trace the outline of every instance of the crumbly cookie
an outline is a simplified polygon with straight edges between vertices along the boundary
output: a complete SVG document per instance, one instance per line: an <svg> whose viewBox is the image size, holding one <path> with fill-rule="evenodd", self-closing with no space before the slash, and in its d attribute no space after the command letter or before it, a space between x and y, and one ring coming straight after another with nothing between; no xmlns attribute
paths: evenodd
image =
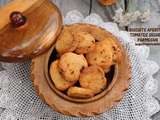
<svg viewBox="0 0 160 120"><path fill-rule="evenodd" d="M78 87L70 87L67 92L67 95L71 97L78 98L89 98L94 96L94 94L92 90L84 88Z"/></svg>
<svg viewBox="0 0 160 120"><path fill-rule="evenodd" d="M84 56L82 55L78 55L74 53L70 52L68 52L61 56L59 64L59 66L61 73L67 81L77 81L79 79L80 71L84 68L88 66L88 64Z"/></svg>
<svg viewBox="0 0 160 120"><path fill-rule="evenodd" d="M101 41L105 39L106 37L111 36L112 36L112 34L108 32L104 29L98 27L94 25L89 24L79 23L80 24L75 24L67 26L70 31L75 32L85 32L91 34L96 40L97 41Z"/></svg>
<svg viewBox="0 0 160 120"><path fill-rule="evenodd" d="M93 50L94 50L95 46L94 42L95 44L95 40L94 37L90 34L86 32L78 32L74 34L74 39L77 41L79 41L79 43L75 51L76 53L80 54L84 54L89 52Z"/></svg>
<svg viewBox="0 0 160 120"><path fill-rule="evenodd" d="M122 49L120 45L116 42L116 38L115 40L113 36L112 38L110 37L106 38L103 42L105 42L103 43L111 47L113 55L112 54L113 61L114 63L118 63L121 62L122 54Z"/></svg>
<svg viewBox="0 0 160 120"><path fill-rule="evenodd" d="M61 33L56 42L56 43L55 47L58 53L61 54L68 52L71 52L75 50L78 45L79 41L76 41L73 37L73 35L71 31L66 27L64 27Z"/></svg>
<svg viewBox="0 0 160 120"><path fill-rule="evenodd" d="M50 67L50 73L51 79L55 85L56 88L61 91L64 91L73 85L74 85L75 82L71 82L67 81L63 78L59 72L58 67L59 60L57 60L53 62Z"/></svg>
<svg viewBox="0 0 160 120"><path fill-rule="evenodd" d="M94 94L96 94L102 91L103 91L107 84L107 79L105 78L105 74L102 68L98 66L90 66L84 69L83 70L80 75L80 79L79 80L81 87L90 89L94 91Z"/></svg>
<svg viewBox="0 0 160 120"><path fill-rule="evenodd" d="M112 50L107 44L103 44L105 43L101 41L102 42L97 42L94 51L90 52L86 54L86 58L89 64L92 65L98 65L102 67L104 69L106 69L110 67L113 63L112 55L113 56Z"/></svg>

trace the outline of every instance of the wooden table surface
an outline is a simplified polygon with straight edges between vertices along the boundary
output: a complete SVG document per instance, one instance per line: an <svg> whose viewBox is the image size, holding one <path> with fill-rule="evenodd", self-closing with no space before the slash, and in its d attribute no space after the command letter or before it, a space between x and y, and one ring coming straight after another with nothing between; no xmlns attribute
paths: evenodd
<svg viewBox="0 0 160 120"><path fill-rule="evenodd" d="M68 11L73 10L75 9L80 11L81 12L86 16L88 15L89 9L89 0L52 0L53 2L57 4L57 5L60 9L64 16L65 16ZM135 22L132 26L142 27L142 26L159 27L160 27L160 0L150 0L151 11L152 15L150 21L146 23ZM96 13L100 15L104 20L105 21L109 21L108 18L105 13L105 9L98 4L97 1L98 0L93 0L93 8L92 13ZM160 66L160 46L153 46L149 48L151 48L151 52L149 57L150 59L156 61ZM152 117L155 120L160 120L160 112L156 114ZM155 94L155 98L156 96L160 101L160 80L159 83L159 91ZM154 77L158 80L160 79L160 70ZM0 4L6 2L10 0L0 0ZM140 5L140 6L143 5L143 1ZM1 113L1 109L0 111Z"/></svg>

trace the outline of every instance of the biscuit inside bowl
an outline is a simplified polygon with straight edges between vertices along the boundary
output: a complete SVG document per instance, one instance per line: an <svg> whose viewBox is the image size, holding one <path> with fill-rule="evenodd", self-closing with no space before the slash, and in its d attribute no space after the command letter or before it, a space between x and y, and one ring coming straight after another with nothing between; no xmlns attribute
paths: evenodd
<svg viewBox="0 0 160 120"><path fill-rule="evenodd" d="M74 24L70 25L65 25L62 30L60 35L59 35L55 44L50 51L47 56L46 61L45 75L49 85L55 93L64 99L74 102L89 102L94 101L103 97L107 95L108 92L112 90L117 80L117 77L119 73L119 66L122 61L122 47L115 36L103 29L93 25L87 24Z"/></svg>
<svg viewBox="0 0 160 120"><path fill-rule="evenodd" d="M52 51L48 57L47 59L46 57L46 62L45 75L48 83L52 90L58 95L64 99L72 102L80 102L82 103L94 101L101 98L102 97L107 94L107 93L113 86L116 81L117 77L117 73L118 65L112 65L109 71L110 72L105 73L105 77L107 78L107 84L105 88L101 92L97 94L92 97L88 98L76 98L70 97L67 95L67 91L63 91L63 92L59 90L56 88L54 83L53 82L49 73L49 70L52 62L56 61L59 57L59 56L55 48L54 46ZM79 87L80 85L79 81L73 86Z"/></svg>
<svg viewBox="0 0 160 120"><path fill-rule="evenodd" d="M49 106L58 112L62 113L66 115L80 117L88 117L100 114L112 108L119 103L119 102L123 97L126 90L128 90L131 78L131 64L127 52L124 47L116 37L107 31L97 26L88 24L77 23L70 25L65 25L67 32L61 32L57 39L56 43L44 54L36 58L32 62L32 69L31 76L32 74L33 83L38 94ZM69 68L69 70L79 70L79 79L76 78L76 83L69 85L68 82L73 82L72 75L69 71L69 76L65 76L65 70ZM108 78L106 88L102 87L106 77ZM92 83L90 86L85 86L84 83L88 83L88 81ZM69 53L73 53L71 54L64 59L64 55ZM77 46L77 42L73 40L79 40L81 44ZM101 69L95 69L95 65L97 65ZM89 94L92 93L88 90L94 91L94 94ZM110 71L105 76L105 72ZM71 34L72 30L77 33L73 33ZM82 87L73 87L76 85ZM85 60L87 61L87 65L85 64ZM112 62L110 65L110 58ZM98 86L100 89L96 90ZM58 45L56 44L59 39ZM63 84L67 82L67 85ZM80 88L88 88L86 89L82 89ZM71 32L67 30L71 30ZM111 69L107 68L111 67ZM94 44L93 46L92 41Z"/></svg>

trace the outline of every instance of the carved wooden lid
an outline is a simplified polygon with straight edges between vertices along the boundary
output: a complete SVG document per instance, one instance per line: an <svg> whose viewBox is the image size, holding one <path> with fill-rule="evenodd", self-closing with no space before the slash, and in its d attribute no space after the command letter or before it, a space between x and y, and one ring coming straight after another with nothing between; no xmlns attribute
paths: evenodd
<svg viewBox="0 0 160 120"><path fill-rule="evenodd" d="M15 62L22 61L33 58L34 57L44 52L49 49L54 42L56 37L57 37L60 32L62 24L62 19L61 14L57 7L52 3L48 0L14 0L5 6L1 8L0 9L0 14L1 18L0 23L0 61Z"/></svg>

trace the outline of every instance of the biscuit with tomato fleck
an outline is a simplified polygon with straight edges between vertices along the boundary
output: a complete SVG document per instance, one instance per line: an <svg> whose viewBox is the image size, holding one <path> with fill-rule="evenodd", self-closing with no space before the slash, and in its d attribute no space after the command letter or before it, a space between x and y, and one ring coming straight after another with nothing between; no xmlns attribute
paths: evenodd
<svg viewBox="0 0 160 120"><path fill-rule="evenodd" d="M58 53L61 54L68 52L71 52L75 50L78 45L79 41L75 40L73 37L72 31L71 31L66 27L64 27L61 33L56 42L56 43L55 47Z"/></svg>
<svg viewBox="0 0 160 120"><path fill-rule="evenodd" d="M79 81L80 83L80 85L81 87L90 89L94 91L94 95L95 94L99 93L104 90L107 84L107 80L105 76L105 74L102 68L98 66L90 66L86 68L81 72Z"/></svg>
<svg viewBox="0 0 160 120"><path fill-rule="evenodd" d="M61 73L63 76L67 81L77 81L79 79L80 71L84 68L88 66L88 64L84 56L83 55L79 55L71 52L67 53L66 53L61 56L59 63L59 68L61 72Z"/></svg>
<svg viewBox="0 0 160 120"><path fill-rule="evenodd" d="M60 73L58 67L59 60L57 60L53 62L50 67L50 73L51 79L53 82L56 88L61 91L64 91L73 85L74 85L75 82L70 82L64 79Z"/></svg>
<svg viewBox="0 0 160 120"><path fill-rule="evenodd" d="M113 64L113 60L112 56L113 58L113 53L111 48L106 44L103 43L105 42L100 41L102 42L97 42L94 51L90 52L86 54L86 58L89 64L92 65L96 65L100 66L104 69L111 68L109 67Z"/></svg>
<svg viewBox="0 0 160 120"><path fill-rule="evenodd" d="M115 39L112 37L113 38L109 37L107 38L102 42L105 42L103 43L107 45L111 48L113 55L112 54L113 61L114 63L118 63L121 62L122 54L122 48L118 43L116 40L117 39Z"/></svg>
<svg viewBox="0 0 160 120"><path fill-rule="evenodd" d="M80 54L84 54L94 50L95 46L95 38L90 34L86 32L78 32L74 34L74 39L77 41L79 41L79 43L75 51L76 53Z"/></svg>

